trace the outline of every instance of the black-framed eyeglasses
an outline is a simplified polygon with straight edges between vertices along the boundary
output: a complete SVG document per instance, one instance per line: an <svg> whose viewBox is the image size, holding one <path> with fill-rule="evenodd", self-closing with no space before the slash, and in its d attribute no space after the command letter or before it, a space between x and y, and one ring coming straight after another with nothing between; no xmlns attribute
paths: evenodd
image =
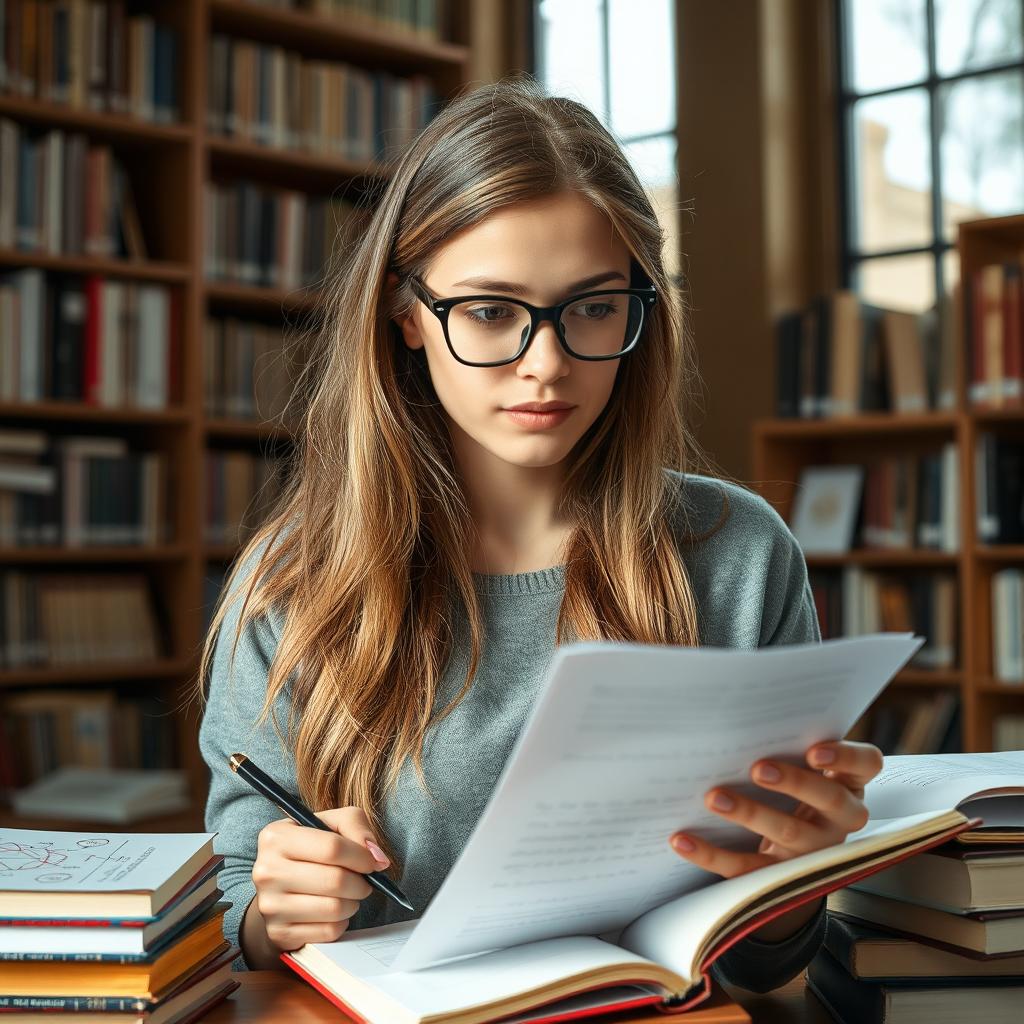
<svg viewBox="0 0 1024 1024"><path fill-rule="evenodd" d="M465 365L487 367L515 362L525 353L541 323L551 320L563 349L574 358L591 361L620 358L634 349L640 338L647 314L657 301L655 286L597 290L580 293L552 306L542 307L517 299L495 295L473 295L442 298L433 295L418 277L409 275L412 291L441 322L446 342L453 357Z"/></svg>

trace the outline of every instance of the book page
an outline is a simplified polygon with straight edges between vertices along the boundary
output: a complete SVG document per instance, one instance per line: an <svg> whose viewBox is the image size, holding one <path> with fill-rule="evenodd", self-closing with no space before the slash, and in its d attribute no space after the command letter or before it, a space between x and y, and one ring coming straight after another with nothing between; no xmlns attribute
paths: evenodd
<svg viewBox="0 0 1024 1024"><path fill-rule="evenodd" d="M214 838L214 833L156 834L86 833L0 828L0 892L105 892L150 891L157 889L186 862Z"/></svg>
<svg viewBox="0 0 1024 1024"><path fill-rule="evenodd" d="M732 849L756 849L759 838L704 809L703 794L715 784L728 784L782 807L791 801L749 783L749 765L763 755L803 763L804 751L815 742L842 736L923 641L906 632L750 650L599 643L573 644L557 650L537 701L472 836L399 955L396 966L409 971L453 957L566 934L598 935L619 929L652 908L718 879L683 860L669 845L669 835L683 827Z"/></svg>
<svg viewBox="0 0 1024 1024"><path fill-rule="evenodd" d="M414 928L415 922L405 922L347 933L337 942L308 945L290 956L324 981L337 980L339 994L356 1009L368 1005L365 994L367 987L381 993L419 1017L446 1013L510 998L522 992L546 986L582 972L598 970L618 964L651 964L645 958L592 937L578 936L560 938L453 960L447 963L411 973L396 970L393 962ZM343 983L329 968L333 965L365 984ZM370 994L375 1006L380 1004L374 992Z"/></svg>
<svg viewBox="0 0 1024 1024"><path fill-rule="evenodd" d="M882 772L866 786L865 800L872 818L888 818L921 811L955 808L975 795L991 789L1013 788L1018 796L1024 792L1024 751L1009 752L887 756ZM981 804L976 811L968 805L960 808L969 816L985 816ZM1015 823L1024 826L1024 817Z"/></svg>

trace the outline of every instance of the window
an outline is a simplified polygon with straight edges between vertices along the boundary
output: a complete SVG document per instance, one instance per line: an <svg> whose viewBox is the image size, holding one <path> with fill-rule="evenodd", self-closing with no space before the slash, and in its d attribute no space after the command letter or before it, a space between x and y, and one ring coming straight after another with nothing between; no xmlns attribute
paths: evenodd
<svg viewBox="0 0 1024 1024"><path fill-rule="evenodd" d="M676 147L676 86L674 40L674 3L670 0L647 0L640 6L633 0L537 0L535 7L535 29L537 64L534 73L550 93L567 95L585 104L597 115L622 146L639 177L647 189L666 236L664 255L667 271L678 284L680 257Z"/></svg>
<svg viewBox="0 0 1024 1024"><path fill-rule="evenodd" d="M959 276L955 246L959 221L1024 211L1024 19L1021 0L838 0L839 59L844 210L843 279L870 303L915 311L928 310Z"/></svg>

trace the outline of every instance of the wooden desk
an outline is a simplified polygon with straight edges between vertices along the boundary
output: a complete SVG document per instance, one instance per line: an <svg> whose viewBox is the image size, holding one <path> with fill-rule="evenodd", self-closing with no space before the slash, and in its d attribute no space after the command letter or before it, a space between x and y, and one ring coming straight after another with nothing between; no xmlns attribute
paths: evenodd
<svg viewBox="0 0 1024 1024"><path fill-rule="evenodd" d="M227 1000L202 1018L201 1024L344 1024L348 1019L331 1003L294 975L281 971L242 972L236 975L242 986ZM739 990L731 991L733 998L748 1011L754 1024L831 1024L831 1019L816 998L807 990L801 977L769 995L758 995ZM628 1021L632 1024L663 1024L674 1019L684 1022L695 1017L686 1014L674 1017L659 1013L640 1017L620 1015L595 1018L608 1024L613 1021Z"/></svg>

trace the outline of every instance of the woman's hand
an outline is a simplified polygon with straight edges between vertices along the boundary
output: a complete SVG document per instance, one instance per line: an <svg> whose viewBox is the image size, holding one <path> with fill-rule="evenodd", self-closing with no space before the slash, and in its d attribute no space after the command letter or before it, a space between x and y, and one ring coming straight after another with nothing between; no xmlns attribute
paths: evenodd
<svg viewBox="0 0 1024 1024"><path fill-rule="evenodd" d="M283 951L294 950L308 942L335 942L345 931L361 900L374 891L363 875L386 868L390 863L379 848L363 811L355 806L319 812L318 816L334 830L334 834L296 824L287 818L270 823L259 832L257 856L251 874L257 893L247 909L239 938L248 964L255 968L279 967L278 956Z"/></svg>
<svg viewBox="0 0 1024 1024"><path fill-rule="evenodd" d="M719 786L705 793L706 808L762 837L757 852L729 851L683 831L670 836L672 846L685 860L728 879L772 863L837 844L867 823L868 813L863 800L865 785L882 770L882 752L871 744L849 741L817 743L805 753L809 768L763 759L752 764L751 779L761 788L787 794L800 802L792 813L786 813ZM782 938L811 916L815 908L798 908L765 925L759 937Z"/></svg>

